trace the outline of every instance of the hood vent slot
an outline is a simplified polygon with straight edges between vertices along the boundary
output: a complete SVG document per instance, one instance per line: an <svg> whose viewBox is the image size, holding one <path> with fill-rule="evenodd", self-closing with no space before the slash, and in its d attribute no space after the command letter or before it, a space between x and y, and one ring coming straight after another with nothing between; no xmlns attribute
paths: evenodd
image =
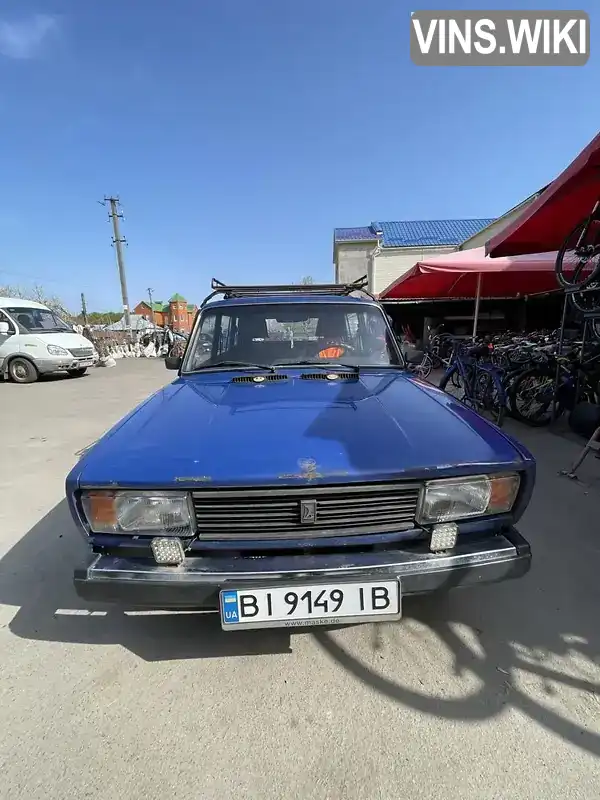
<svg viewBox="0 0 600 800"><path fill-rule="evenodd" d="M333 383L341 381L358 380L358 374L349 372L332 372L330 373L320 372L318 373L304 373L300 376L302 380L312 380L327 381Z"/></svg>
<svg viewBox="0 0 600 800"><path fill-rule="evenodd" d="M269 382L276 382L288 380L288 375L276 374L268 374L266 375L249 375L239 376L232 379L232 383L237 383L259 385Z"/></svg>

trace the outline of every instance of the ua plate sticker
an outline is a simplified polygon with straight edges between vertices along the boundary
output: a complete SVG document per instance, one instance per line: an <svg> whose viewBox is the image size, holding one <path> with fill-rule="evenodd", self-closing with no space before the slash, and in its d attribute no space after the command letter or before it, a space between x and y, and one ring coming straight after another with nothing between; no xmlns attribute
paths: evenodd
<svg viewBox="0 0 600 800"><path fill-rule="evenodd" d="M223 622L231 624L240 622L239 614L238 597L237 591L224 591L221 596L222 602L222 606Z"/></svg>

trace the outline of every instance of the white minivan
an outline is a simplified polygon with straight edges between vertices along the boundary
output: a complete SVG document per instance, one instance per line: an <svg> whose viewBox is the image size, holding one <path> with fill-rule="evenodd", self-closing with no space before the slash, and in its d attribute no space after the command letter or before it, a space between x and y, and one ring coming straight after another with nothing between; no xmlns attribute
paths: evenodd
<svg viewBox="0 0 600 800"><path fill-rule="evenodd" d="M30 383L36 381L40 375L63 371L74 377L81 377L98 359L98 354L91 341L74 331L73 327L44 305L33 301L15 298L0 297L0 372L7 378L18 383Z"/></svg>

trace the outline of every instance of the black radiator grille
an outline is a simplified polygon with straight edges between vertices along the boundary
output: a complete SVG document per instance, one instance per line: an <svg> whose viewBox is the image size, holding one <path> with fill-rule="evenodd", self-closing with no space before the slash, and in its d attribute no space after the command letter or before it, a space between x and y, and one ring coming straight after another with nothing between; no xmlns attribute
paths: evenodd
<svg viewBox="0 0 600 800"><path fill-rule="evenodd" d="M93 347L86 348L88 347L84 347L82 348L70 348L70 353L76 358L91 358L93 355Z"/></svg>
<svg viewBox="0 0 600 800"><path fill-rule="evenodd" d="M371 484L271 489L219 490L196 491L192 493L198 535L203 539L270 539L344 535L399 531L413 528L421 484L407 482L392 484ZM307 506L310 522L302 522L302 511L306 517Z"/></svg>

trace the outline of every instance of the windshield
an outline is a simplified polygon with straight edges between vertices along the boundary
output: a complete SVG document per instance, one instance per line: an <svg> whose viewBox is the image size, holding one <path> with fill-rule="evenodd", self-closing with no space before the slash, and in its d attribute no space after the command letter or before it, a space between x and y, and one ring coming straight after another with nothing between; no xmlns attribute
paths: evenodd
<svg viewBox="0 0 600 800"><path fill-rule="evenodd" d="M204 311L199 326L185 360L183 372L215 366L223 362L239 362L241 366L255 364L269 367L304 363L325 364L336 363L355 366L385 366L402 365L382 310L378 306L344 303L266 303L262 304L235 305Z"/></svg>
<svg viewBox="0 0 600 800"><path fill-rule="evenodd" d="M70 326L54 313L48 309L29 307L8 307L3 310L9 313L12 318L19 326L23 331L36 332L40 331L51 332L73 332L72 326Z"/></svg>

